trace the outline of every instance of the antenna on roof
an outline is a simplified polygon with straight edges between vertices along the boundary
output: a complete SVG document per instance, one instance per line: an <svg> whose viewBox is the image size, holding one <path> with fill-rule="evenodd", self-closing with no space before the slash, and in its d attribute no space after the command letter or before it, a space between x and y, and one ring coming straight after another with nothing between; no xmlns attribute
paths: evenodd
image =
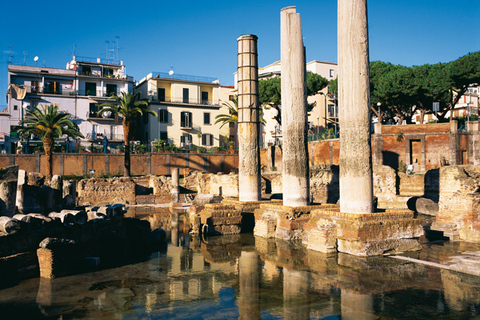
<svg viewBox="0 0 480 320"><path fill-rule="evenodd" d="M75 57L76 53L76 45L74 45L73 48L73 57Z"/></svg>
<svg viewBox="0 0 480 320"><path fill-rule="evenodd" d="M173 68L173 64L171 67L171 70L168 72L171 77L174 73Z"/></svg>
<svg viewBox="0 0 480 320"><path fill-rule="evenodd" d="M26 51L22 52L24 53L24 65L26 65L26 60L27 52Z"/></svg>
<svg viewBox="0 0 480 320"><path fill-rule="evenodd" d="M12 63L13 53L11 50L11 45L9 45L9 52L8 50L9 58L9 62L7 63L11 64Z"/></svg>
<svg viewBox="0 0 480 320"><path fill-rule="evenodd" d="M115 63L118 63L119 57L119 36L115 36L116 40L116 44L115 59Z"/></svg>

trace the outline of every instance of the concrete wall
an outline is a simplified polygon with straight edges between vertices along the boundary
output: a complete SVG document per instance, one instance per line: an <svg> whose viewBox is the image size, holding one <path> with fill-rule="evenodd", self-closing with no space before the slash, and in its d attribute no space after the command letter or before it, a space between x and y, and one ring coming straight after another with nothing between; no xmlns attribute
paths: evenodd
<svg viewBox="0 0 480 320"><path fill-rule="evenodd" d="M224 154L188 154L174 153L170 154L160 153L153 153L149 154L131 154L131 175L145 175L149 174L162 175L169 175L171 168L178 167L180 170L180 174L185 174L192 170L198 170L211 173L215 173L222 172L229 173L238 169L238 155ZM53 175L62 175L90 176L89 170L96 170L93 176L97 177L103 175L110 174L114 175L123 173L123 164L124 158L123 154L114 155L110 154L53 154ZM19 165L19 169L29 172L39 172L46 175L45 166L45 154L23 155L4 155L3 153L0 157L0 167L4 167L10 165Z"/></svg>

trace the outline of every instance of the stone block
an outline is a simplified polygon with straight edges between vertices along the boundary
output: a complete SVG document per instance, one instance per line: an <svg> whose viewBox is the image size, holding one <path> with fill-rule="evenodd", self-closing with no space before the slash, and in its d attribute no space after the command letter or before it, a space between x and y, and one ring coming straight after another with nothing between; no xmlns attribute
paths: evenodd
<svg viewBox="0 0 480 320"><path fill-rule="evenodd" d="M415 206L416 212L427 215L431 215L433 216L437 215L439 208L438 204L436 203L432 200L425 198L418 198L415 203Z"/></svg>
<svg viewBox="0 0 480 320"><path fill-rule="evenodd" d="M206 204L215 203L221 203L224 197L213 194L197 194L194 199L193 202L194 205L203 206Z"/></svg>
<svg viewBox="0 0 480 320"><path fill-rule="evenodd" d="M336 228L335 224L325 224L312 229L307 233L307 236L303 243L306 244L307 249L318 251L325 253L331 253L337 251L336 239L337 241L336 232Z"/></svg>

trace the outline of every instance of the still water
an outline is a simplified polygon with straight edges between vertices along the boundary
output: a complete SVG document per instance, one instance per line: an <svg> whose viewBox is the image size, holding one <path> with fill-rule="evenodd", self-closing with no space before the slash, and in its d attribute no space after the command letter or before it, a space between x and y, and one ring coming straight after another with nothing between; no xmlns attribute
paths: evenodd
<svg viewBox="0 0 480 320"><path fill-rule="evenodd" d="M327 255L305 249L301 246L282 241L257 238L250 234L201 238L191 238L182 225L182 216L157 213L142 216L156 227L161 226L167 229L168 245L137 262L82 274L54 279L27 279L16 286L0 290L0 319L267 319L480 319L480 277L384 257L363 258L342 254ZM424 245L423 251L412 254L415 258L428 257L438 262L460 248L454 243L445 242Z"/></svg>

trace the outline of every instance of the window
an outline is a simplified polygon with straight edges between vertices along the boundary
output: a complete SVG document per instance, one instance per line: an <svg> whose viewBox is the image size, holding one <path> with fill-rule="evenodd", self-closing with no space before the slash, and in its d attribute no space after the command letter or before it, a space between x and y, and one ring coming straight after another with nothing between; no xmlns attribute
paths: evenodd
<svg viewBox="0 0 480 320"><path fill-rule="evenodd" d="M331 104L329 104L328 107L328 117L334 117L335 115L335 105Z"/></svg>
<svg viewBox="0 0 480 320"><path fill-rule="evenodd" d="M95 117L99 116L97 114L99 110L98 104L96 103L90 103L89 106L89 117Z"/></svg>
<svg viewBox="0 0 480 320"><path fill-rule="evenodd" d="M159 139L162 140L168 141L168 136L167 131L160 131L160 134Z"/></svg>
<svg viewBox="0 0 480 320"><path fill-rule="evenodd" d="M51 82L47 82L45 93L58 94L60 93L60 83L55 81L49 81Z"/></svg>
<svg viewBox="0 0 480 320"><path fill-rule="evenodd" d="M229 101L233 101L234 99L234 95L229 95L229 99L228 97Z"/></svg>
<svg viewBox="0 0 480 320"><path fill-rule="evenodd" d="M117 85L111 84L106 84L106 95L107 97L116 96L117 94Z"/></svg>
<svg viewBox="0 0 480 320"><path fill-rule="evenodd" d="M211 124L210 121L210 113L208 112L204 112L204 124L210 125Z"/></svg>
<svg viewBox="0 0 480 320"><path fill-rule="evenodd" d="M201 94L201 103L204 104L208 104L209 102L209 97L208 92L202 91Z"/></svg>
<svg viewBox="0 0 480 320"><path fill-rule="evenodd" d="M104 69L104 77L108 77L110 78L114 76L113 71L113 69Z"/></svg>
<svg viewBox="0 0 480 320"><path fill-rule="evenodd" d="M158 116L160 124L161 123L168 123L168 111L164 109L159 109Z"/></svg>
<svg viewBox="0 0 480 320"><path fill-rule="evenodd" d="M39 92L39 81L31 81L31 92Z"/></svg>
<svg viewBox="0 0 480 320"><path fill-rule="evenodd" d="M183 103L189 103L189 89L187 88L183 88Z"/></svg>
<svg viewBox="0 0 480 320"><path fill-rule="evenodd" d="M207 146L212 146L213 144L213 135L211 134L202 134L202 145Z"/></svg>
<svg viewBox="0 0 480 320"><path fill-rule="evenodd" d="M334 70L332 69L330 69L329 72L330 77L333 78L334 76Z"/></svg>
<svg viewBox="0 0 480 320"><path fill-rule="evenodd" d="M188 134L184 134L186 135L182 135L180 141L181 139L181 144L182 142L184 146L190 145L192 142L192 135Z"/></svg>
<svg viewBox="0 0 480 320"><path fill-rule="evenodd" d="M88 96L90 95L95 96L96 94L96 85L97 84L93 83L86 82L85 85L85 95Z"/></svg>
<svg viewBox="0 0 480 320"><path fill-rule="evenodd" d="M158 100L161 101L166 101L165 98L166 98L165 93L165 88L158 88Z"/></svg>
<svg viewBox="0 0 480 320"><path fill-rule="evenodd" d="M14 105L13 111L14 110L18 110L18 105Z"/></svg>
<svg viewBox="0 0 480 320"><path fill-rule="evenodd" d="M82 75L85 75L90 76L91 74L91 67L89 66L83 66L82 69Z"/></svg>
<svg viewBox="0 0 480 320"><path fill-rule="evenodd" d="M181 127L184 128L191 128L192 126L192 113L190 112L181 112Z"/></svg>

